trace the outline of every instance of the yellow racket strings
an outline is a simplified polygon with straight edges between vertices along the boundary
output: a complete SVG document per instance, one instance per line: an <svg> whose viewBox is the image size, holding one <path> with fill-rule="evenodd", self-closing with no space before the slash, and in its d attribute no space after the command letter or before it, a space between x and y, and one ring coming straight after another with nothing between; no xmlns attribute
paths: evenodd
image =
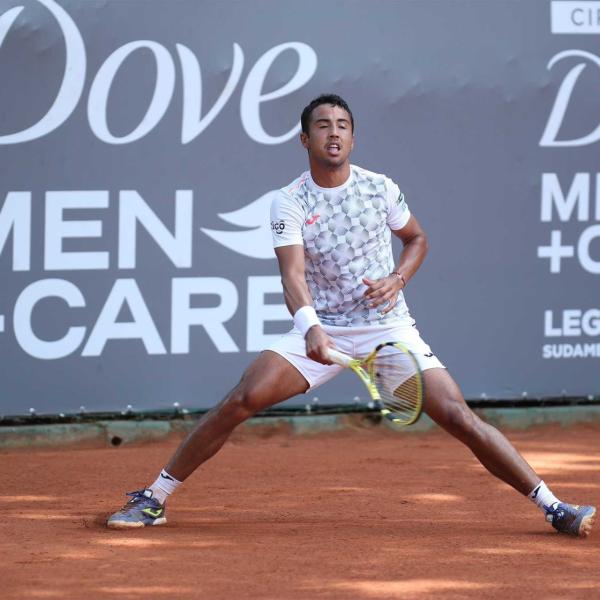
<svg viewBox="0 0 600 600"><path fill-rule="evenodd" d="M374 359L370 369L372 377L381 397L382 405L392 413L392 417L403 422L412 422L419 416L422 405L423 388L421 375L413 357L409 354L393 346L386 346L380 350Z"/></svg>

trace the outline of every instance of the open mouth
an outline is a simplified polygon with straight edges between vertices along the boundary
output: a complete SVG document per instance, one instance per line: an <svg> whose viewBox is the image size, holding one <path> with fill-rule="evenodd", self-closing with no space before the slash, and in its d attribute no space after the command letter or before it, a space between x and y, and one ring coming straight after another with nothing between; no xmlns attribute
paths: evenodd
<svg viewBox="0 0 600 600"><path fill-rule="evenodd" d="M338 154L341 150L341 146L337 143L331 143L326 146L327 151L331 154Z"/></svg>

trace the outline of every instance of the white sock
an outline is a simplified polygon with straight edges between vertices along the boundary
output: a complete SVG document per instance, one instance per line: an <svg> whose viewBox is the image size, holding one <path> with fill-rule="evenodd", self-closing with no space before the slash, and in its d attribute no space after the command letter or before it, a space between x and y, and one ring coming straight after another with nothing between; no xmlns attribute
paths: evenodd
<svg viewBox="0 0 600 600"><path fill-rule="evenodd" d="M152 492L152 497L157 500L161 505L164 504L168 496L173 493L182 482L179 481L170 475L163 469L156 480L149 488Z"/></svg>
<svg viewBox="0 0 600 600"><path fill-rule="evenodd" d="M549 509L554 507L554 505L560 503L560 501L547 486L544 481L541 481L532 491L528 496L546 515Z"/></svg>

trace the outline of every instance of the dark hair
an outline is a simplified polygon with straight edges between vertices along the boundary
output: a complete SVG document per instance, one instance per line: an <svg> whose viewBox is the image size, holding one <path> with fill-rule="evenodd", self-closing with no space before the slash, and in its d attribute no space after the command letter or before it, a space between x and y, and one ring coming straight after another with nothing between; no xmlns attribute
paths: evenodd
<svg viewBox="0 0 600 600"><path fill-rule="evenodd" d="M352 113L346 101L339 96L334 94L322 94L311 101L303 110L301 116L301 128L304 133L308 133L310 118L314 109L323 104L327 104L340 107L349 114L352 128L354 132L354 122Z"/></svg>

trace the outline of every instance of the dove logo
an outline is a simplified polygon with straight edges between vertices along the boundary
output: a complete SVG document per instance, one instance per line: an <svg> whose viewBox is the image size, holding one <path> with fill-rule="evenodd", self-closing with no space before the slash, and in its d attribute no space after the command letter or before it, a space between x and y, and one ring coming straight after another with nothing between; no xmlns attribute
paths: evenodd
<svg viewBox="0 0 600 600"><path fill-rule="evenodd" d="M150 40L130 41L113 51L101 65L89 87L87 114L89 125L94 135L104 143L117 145L131 143L141 139L151 132L163 119L174 95L177 73L176 65L171 52L163 44ZM241 125L248 136L259 144L274 145L283 143L293 138L300 130L299 122L280 135L272 135L264 129L260 116L267 103L284 97L298 90L312 78L317 69L317 56L313 48L303 42L285 42L268 49L251 68L241 89L240 110ZM84 38L70 15L54 0L35 0L51 13L58 24L63 37L66 51L62 80L53 103L42 118L31 126L14 133L0 134L0 145L24 143L46 136L66 122L77 106L86 85L87 58ZM218 98L206 113L202 114L203 95L201 66L195 54L185 45L176 42L175 47L182 77L181 144L188 144L204 131L218 116L232 96L242 77L244 65L244 52L237 43L233 43L233 59L228 79ZM108 110L110 93L118 73L131 55L140 51L154 60L156 72L152 97L149 103L142 97L130 97L130 103L148 104L140 122L132 126L128 133L117 135L110 130ZM281 87L265 92L265 83L272 66L282 54L289 52L296 53L297 69L281 82ZM24 6L15 6L0 15L0 48L13 25L23 10ZM23 95L15 92L15 102Z"/></svg>
<svg viewBox="0 0 600 600"><path fill-rule="evenodd" d="M575 87L581 75L589 63L600 69L600 58L594 54L586 51L573 49L560 52L551 59L548 64L548 69L552 68L559 62L568 58L577 58L581 59L565 76L560 86L553 106L539 145L543 147L575 147L589 145L600 140L600 122L594 130L578 138L558 140L557 136L561 128Z"/></svg>
<svg viewBox="0 0 600 600"><path fill-rule="evenodd" d="M219 218L228 223L246 229L241 231L223 231L201 228L202 232L220 244L237 253L254 259L271 259L275 258L269 226L270 207L273 199L279 192L275 190L269 192L242 208L228 213L218 214Z"/></svg>

